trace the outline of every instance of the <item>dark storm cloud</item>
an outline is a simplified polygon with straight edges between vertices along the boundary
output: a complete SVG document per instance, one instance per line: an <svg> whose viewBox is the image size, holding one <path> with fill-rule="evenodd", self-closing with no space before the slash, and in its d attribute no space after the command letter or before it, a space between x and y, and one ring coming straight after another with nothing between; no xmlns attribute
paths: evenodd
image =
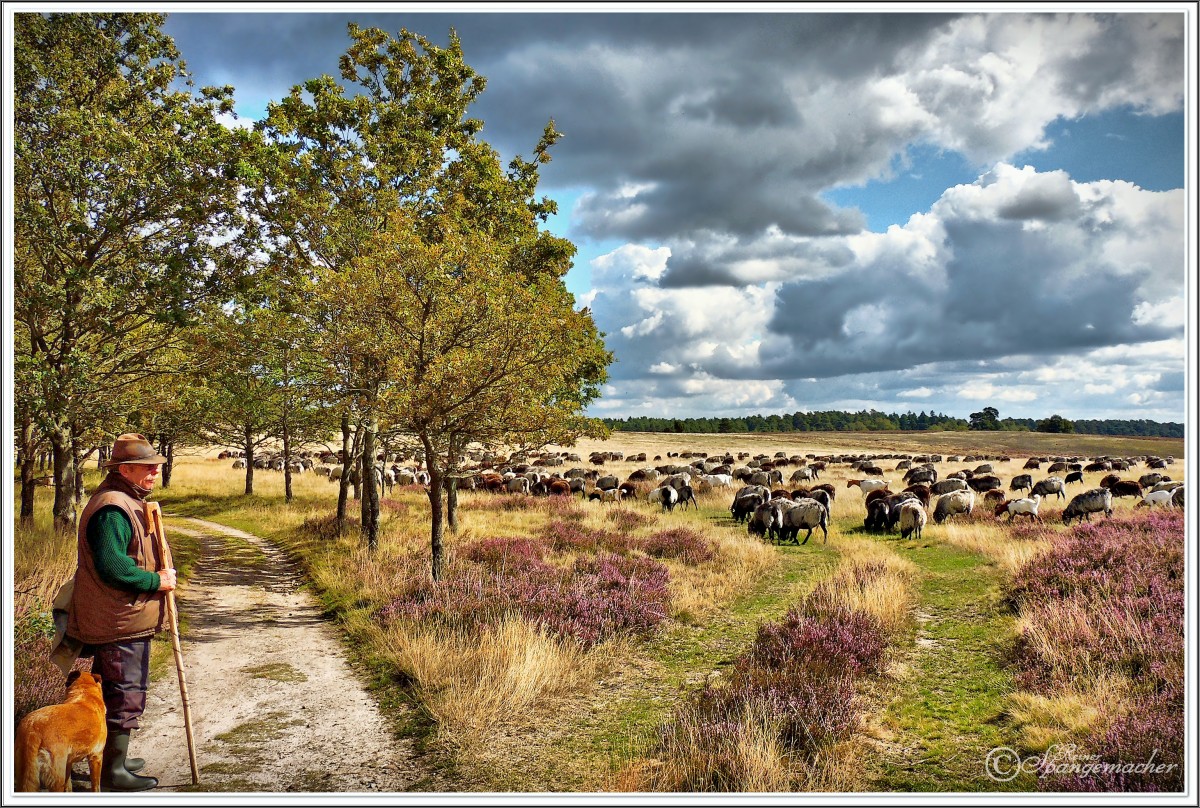
<svg viewBox="0 0 1200 808"><path fill-rule="evenodd" d="M820 377L899 369L924 363L1026 354L1044 355L1078 352L1089 348L1162 339L1177 334L1179 329L1134 323L1140 280L1104 263L1101 255L1079 254L1070 240L1052 231L1026 231L1017 223L998 221L987 223L948 222L944 227L953 258L946 263L944 277L933 283L911 274L899 276L883 266L865 266L843 276L782 284L769 330L787 338L763 354L763 369L768 375Z"/></svg>

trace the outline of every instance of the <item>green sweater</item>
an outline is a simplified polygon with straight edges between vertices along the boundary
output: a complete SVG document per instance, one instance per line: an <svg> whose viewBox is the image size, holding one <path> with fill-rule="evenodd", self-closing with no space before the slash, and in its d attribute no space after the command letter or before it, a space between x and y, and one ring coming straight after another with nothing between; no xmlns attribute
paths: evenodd
<svg viewBox="0 0 1200 808"><path fill-rule="evenodd" d="M129 545L133 537L132 526L124 512L118 506L106 506L97 511L91 518L87 526L87 538L93 557L95 568L102 581L112 587L126 591L148 593L157 591L160 585L160 579L157 573L142 570L128 553Z"/></svg>

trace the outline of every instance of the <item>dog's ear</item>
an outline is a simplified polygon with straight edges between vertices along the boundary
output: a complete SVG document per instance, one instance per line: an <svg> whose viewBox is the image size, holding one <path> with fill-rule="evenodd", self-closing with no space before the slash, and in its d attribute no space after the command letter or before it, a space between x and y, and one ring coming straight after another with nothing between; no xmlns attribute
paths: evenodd
<svg viewBox="0 0 1200 808"><path fill-rule="evenodd" d="M70 688L81 675L81 671L77 670L72 670L68 675L66 681L66 687Z"/></svg>

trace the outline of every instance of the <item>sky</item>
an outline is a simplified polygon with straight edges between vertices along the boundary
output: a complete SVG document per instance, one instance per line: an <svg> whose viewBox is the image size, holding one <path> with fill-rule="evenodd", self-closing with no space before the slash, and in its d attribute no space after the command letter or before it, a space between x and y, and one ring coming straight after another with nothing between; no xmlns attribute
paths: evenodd
<svg viewBox="0 0 1200 808"><path fill-rule="evenodd" d="M1194 144L1195 4L1115 6L934 7L936 13L909 12L904 7L757 5L753 13L672 6L664 13L630 12L627 7L548 5L485 12L440 5L434 13L400 13L392 6L270 6L271 13L166 4L167 26L198 84L232 84L242 124L257 120L294 85L323 74L337 75L348 24L421 33L440 45L456 30L468 64L488 81L471 114L485 122L482 136L505 157L529 156L549 119L562 133L538 190L560 203L550 227L580 248L567 282L579 305L589 307L615 359L592 416L706 417L825 410L936 411L961 417L990 405L1003 417L1134 418L1184 422L1194 270Z"/></svg>

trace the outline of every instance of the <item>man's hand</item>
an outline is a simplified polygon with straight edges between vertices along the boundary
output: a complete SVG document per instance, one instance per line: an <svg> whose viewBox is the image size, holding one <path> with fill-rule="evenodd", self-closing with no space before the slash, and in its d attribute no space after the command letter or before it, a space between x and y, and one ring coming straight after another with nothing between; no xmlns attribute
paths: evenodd
<svg viewBox="0 0 1200 808"><path fill-rule="evenodd" d="M160 579L160 583L158 591L162 592L171 591L176 588L177 578L176 570L173 568L168 568L158 571Z"/></svg>

